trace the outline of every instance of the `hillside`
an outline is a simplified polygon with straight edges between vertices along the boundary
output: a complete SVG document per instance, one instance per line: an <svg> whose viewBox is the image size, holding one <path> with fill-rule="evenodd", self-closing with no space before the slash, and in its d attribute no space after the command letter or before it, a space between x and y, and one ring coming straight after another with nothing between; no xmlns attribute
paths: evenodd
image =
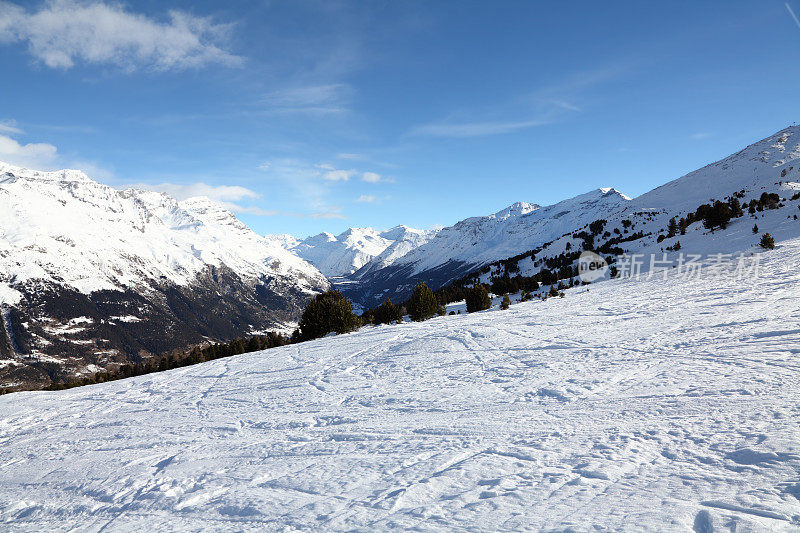
<svg viewBox="0 0 800 533"><path fill-rule="evenodd" d="M132 189L120 191L96 182L79 171L37 172L0 163L0 309L3 315L0 330L0 387L47 382L53 378L91 371L116 362L134 361L148 353L161 353L207 339L225 339L292 323L309 296L329 286L317 268L253 232L227 211L204 197L179 202L164 194Z"/></svg>
<svg viewBox="0 0 800 533"><path fill-rule="evenodd" d="M798 439L796 394L800 381L796 346L800 340L800 305L796 296L800 275L792 266L800 254L800 238L778 242L778 248L763 255L758 276L705 275L692 278L668 269L666 279L614 280L568 290L565 297L512 305L510 310L435 318L423 323L366 328L358 332L121 381L54 393L28 392L0 397L0 444L8 460L0 463L0 520L13 529L266 529L380 530L406 528L433 530L601 530L788 531L800 528L800 445Z"/></svg>

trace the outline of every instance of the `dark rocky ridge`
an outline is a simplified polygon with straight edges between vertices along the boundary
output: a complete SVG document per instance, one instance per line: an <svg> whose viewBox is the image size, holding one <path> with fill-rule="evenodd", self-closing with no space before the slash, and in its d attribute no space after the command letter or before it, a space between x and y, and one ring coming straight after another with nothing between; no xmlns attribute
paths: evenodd
<svg viewBox="0 0 800 533"><path fill-rule="evenodd" d="M290 285L285 285L274 279L245 280L225 266L206 268L189 287L168 283L154 284L141 290L106 290L83 294L68 287L49 282L32 282L14 287L25 296L16 306L4 309L0 339L0 388L40 388L54 381L73 378L92 364L101 368L129 362L138 362L145 358L184 348L206 341L224 341L275 328L297 319L309 295ZM115 317L137 317L138 321L125 321Z"/></svg>

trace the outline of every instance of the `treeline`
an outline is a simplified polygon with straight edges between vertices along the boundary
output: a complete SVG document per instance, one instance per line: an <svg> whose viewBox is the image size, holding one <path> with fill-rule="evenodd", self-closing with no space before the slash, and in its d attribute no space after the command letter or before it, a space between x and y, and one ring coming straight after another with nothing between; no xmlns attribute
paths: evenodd
<svg viewBox="0 0 800 533"><path fill-rule="evenodd" d="M237 338L227 343L213 343L203 347L197 346L188 351L174 351L167 355L150 358L142 362L124 364L114 369L110 369L77 379L55 382L44 388L44 390L61 390L81 386L118 380L192 365L208 361L290 344L291 340L286 335L270 332L265 335L252 336L246 339Z"/></svg>

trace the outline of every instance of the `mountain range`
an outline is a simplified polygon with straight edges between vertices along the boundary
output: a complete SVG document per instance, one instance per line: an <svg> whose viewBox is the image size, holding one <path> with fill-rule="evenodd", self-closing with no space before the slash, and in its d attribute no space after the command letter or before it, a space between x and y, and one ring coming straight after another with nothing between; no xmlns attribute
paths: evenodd
<svg viewBox="0 0 800 533"><path fill-rule="evenodd" d="M273 329L291 330L308 298L334 285L362 308L372 307L389 298L398 303L406 299L418 281L437 289L468 275L485 282L511 272L532 276L546 263L591 245L623 252L662 253L671 248L700 253L753 251L752 217L778 240L799 235L795 202L788 200L800 186L800 127L792 126L725 158L632 199L613 188L597 189L546 207L520 201L494 214L469 218L439 230L420 230L401 225L384 231L354 227L336 236L326 232L300 241L289 235L257 235L227 210L203 197L178 202L165 194L133 189L119 190L97 183L79 171L38 172L0 163L0 387L31 386L205 342L225 340ZM693 223L680 235L667 234L669 219L686 217L704 203L733 197L754 201L766 193L781 196L780 208L733 221L728 228L712 230Z"/></svg>
<svg viewBox="0 0 800 533"><path fill-rule="evenodd" d="M596 220L608 221L606 231L629 235L639 230L645 237L630 241L626 248L662 251L663 246L655 246L659 230L666 228L669 218L685 216L704 203L725 198L734 193L758 195L768 191L775 193L795 189L793 183L800 182L800 128L793 125L726 158L690 173L633 199L612 188L600 188L549 206L518 202L492 215L469 218L437 231L430 230L415 246L407 245L402 255L396 253L391 261L383 261L380 255L364 262L365 258L375 253L369 249L373 241L366 239L352 239L352 235L383 235L370 228L350 229L338 238L324 233L287 247L324 271L323 262L335 257L345 259L331 277L333 283L354 301L365 307L379 306L387 297L397 302L405 300L419 281L437 288L499 261L540 248L539 258L556 257L570 247L580 245L581 239L572 235ZM533 262L529 261L527 273L533 272ZM359 258L349 263L346 258ZM623 225L623 220L630 221L630 225ZM726 239L715 239L723 244ZM328 251L337 246L337 252Z"/></svg>

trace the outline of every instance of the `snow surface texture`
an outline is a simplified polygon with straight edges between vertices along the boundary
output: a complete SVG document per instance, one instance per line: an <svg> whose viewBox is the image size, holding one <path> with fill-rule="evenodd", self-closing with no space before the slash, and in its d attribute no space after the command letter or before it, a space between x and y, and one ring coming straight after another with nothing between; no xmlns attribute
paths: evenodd
<svg viewBox="0 0 800 533"><path fill-rule="evenodd" d="M797 402L800 372L799 238L781 243L761 259L761 276L743 279L703 276L688 280L669 270L667 280L614 280L569 290L566 297L511 305L511 310L435 318L423 323L385 326L122 381L58 392L22 392L0 398L0 522L12 530L294 530L380 530L406 528L433 530L796 531L800 526L800 408Z"/></svg>
<svg viewBox="0 0 800 533"><path fill-rule="evenodd" d="M279 243L259 236L236 219L234 215L206 198L194 198L178 202L166 194L132 189L120 191L93 181L80 171L39 172L0 163L0 304L14 305L21 295L11 287L29 280L44 280L70 286L85 294L104 289L141 288L155 282L169 281L182 286L190 284L208 265L225 265L245 279L260 279L264 276L290 283L309 293L327 287L327 282L316 268L284 249Z"/></svg>

